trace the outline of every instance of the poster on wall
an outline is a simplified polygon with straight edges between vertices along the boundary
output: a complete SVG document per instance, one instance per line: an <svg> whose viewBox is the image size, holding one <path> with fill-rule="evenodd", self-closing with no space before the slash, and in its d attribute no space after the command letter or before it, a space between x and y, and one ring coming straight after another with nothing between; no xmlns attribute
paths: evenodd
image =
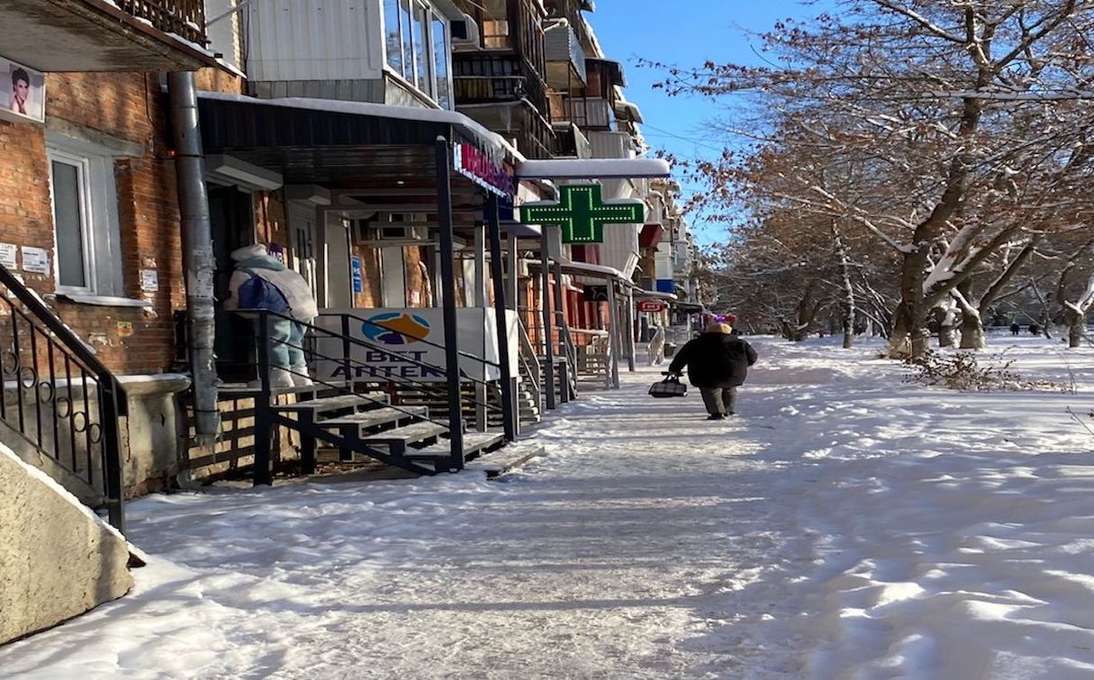
<svg viewBox="0 0 1094 680"><path fill-rule="evenodd" d="M18 121L44 122L45 96L45 79L43 73L2 57L0 57L0 117Z"/></svg>
<svg viewBox="0 0 1094 680"><path fill-rule="evenodd" d="M21 251L23 266L23 270L28 273L43 274L49 274L50 270L49 255L48 251L42 248L26 246L22 246Z"/></svg>
<svg viewBox="0 0 1094 680"><path fill-rule="evenodd" d="M5 243L0 243L0 265L11 270L17 269L17 247L15 244Z"/></svg>

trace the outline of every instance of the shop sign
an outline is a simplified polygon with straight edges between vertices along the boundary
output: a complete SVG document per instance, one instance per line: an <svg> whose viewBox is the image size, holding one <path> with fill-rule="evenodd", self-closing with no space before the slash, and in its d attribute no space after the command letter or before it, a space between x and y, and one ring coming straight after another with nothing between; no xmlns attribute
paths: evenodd
<svg viewBox="0 0 1094 680"><path fill-rule="evenodd" d="M45 93L45 79L43 73L22 65L16 62L0 57L0 117L23 122L29 121L39 123L44 123Z"/></svg>
<svg viewBox="0 0 1094 680"><path fill-rule="evenodd" d="M355 378L409 384L446 381L443 310L437 308L384 309L339 311L325 310L315 323L333 334L317 334L317 355L323 357L313 367L318 377L324 380L345 379L347 368L340 359L344 351L340 335L343 313L350 315L350 335L357 341L350 345L351 359L349 369ZM492 364L485 364L470 357L460 356L460 374L480 380L495 380L500 376L497 367L496 323L493 309L465 308L457 310L457 333L460 350L484 358ZM514 366L519 359L518 328L516 314L506 320L510 329L509 346L510 356Z"/></svg>
<svg viewBox="0 0 1094 680"><path fill-rule="evenodd" d="M603 243L604 224L639 224L645 222L645 207L643 202L635 200L617 201L603 201L601 185L567 185L560 188L560 202L529 204L521 207L521 223L531 225L557 225L561 227L562 241L566 244Z"/></svg>
<svg viewBox="0 0 1094 680"><path fill-rule="evenodd" d="M351 268L352 290L354 294L359 294L364 292L363 284L363 267L361 258L357 256L353 256L351 259Z"/></svg>
<svg viewBox="0 0 1094 680"><path fill-rule="evenodd" d="M453 159L455 171L490 192L503 197L513 196L515 186L512 174L505 168L504 164L493 159L485 152L472 144L458 143L454 145Z"/></svg>
<svg viewBox="0 0 1094 680"><path fill-rule="evenodd" d="M663 300L648 299L639 301L637 305L638 312L649 313L659 313L664 311L667 309L667 305Z"/></svg>

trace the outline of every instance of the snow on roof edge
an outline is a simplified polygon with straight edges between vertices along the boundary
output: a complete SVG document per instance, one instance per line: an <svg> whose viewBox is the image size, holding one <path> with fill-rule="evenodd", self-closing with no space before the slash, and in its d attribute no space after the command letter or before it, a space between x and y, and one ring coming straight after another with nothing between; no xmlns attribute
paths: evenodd
<svg viewBox="0 0 1094 680"><path fill-rule="evenodd" d="M518 165L515 175L520 179L568 179L591 178L615 179L652 178L671 177L671 168L667 161L660 159L638 158L628 159L573 159L525 160Z"/></svg>
<svg viewBox="0 0 1094 680"><path fill-rule="evenodd" d="M472 119L458 112L427 108L312 98L297 97L262 99L239 94L208 91L198 91L199 98L255 105L264 105L298 109L379 117L422 122L447 124L462 128L484 143L507 153L519 164L525 162L524 156L501 136L487 129Z"/></svg>

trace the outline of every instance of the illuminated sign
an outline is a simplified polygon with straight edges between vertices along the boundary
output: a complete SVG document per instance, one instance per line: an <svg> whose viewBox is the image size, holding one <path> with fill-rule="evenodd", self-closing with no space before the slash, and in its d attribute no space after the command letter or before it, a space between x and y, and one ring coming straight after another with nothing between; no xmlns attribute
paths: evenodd
<svg viewBox="0 0 1094 680"><path fill-rule="evenodd" d="M643 300L638 303L637 306L639 312L650 313L657 313L662 312L667 309L667 305L663 300Z"/></svg>
<svg viewBox="0 0 1094 680"><path fill-rule="evenodd" d="M455 171L486 190L503 197L512 196L516 190L512 174L505 168L504 164L494 160L484 152L473 145L464 143L454 144L453 161Z"/></svg>
<svg viewBox="0 0 1094 680"><path fill-rule="evenodd" d="M559 203L529 204L521 207L521 223L533 225L557 225L561 227L563 244L603 243L603 228L605 224L639 224L645 221L645 207L643 202L637 200L615 201L603 201L601 185L567 185L560 188L560 199Z"/></svg>

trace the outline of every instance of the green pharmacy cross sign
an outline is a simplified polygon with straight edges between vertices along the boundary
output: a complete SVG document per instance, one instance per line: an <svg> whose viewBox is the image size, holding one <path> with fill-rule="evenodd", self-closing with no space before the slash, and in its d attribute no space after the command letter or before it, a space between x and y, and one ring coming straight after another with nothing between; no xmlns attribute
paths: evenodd
<svg viewBox="0 0 1094 680"><path fill-rule="evenodd" d="M642 224L645 219L644 204L640 201L603 201L601 185L566 185L559 188L560 201L556 203L534 203L521 206L521 223L533 225L559 225L562 230L562 241L567 244L602 243L604 224Z"/></svg>

